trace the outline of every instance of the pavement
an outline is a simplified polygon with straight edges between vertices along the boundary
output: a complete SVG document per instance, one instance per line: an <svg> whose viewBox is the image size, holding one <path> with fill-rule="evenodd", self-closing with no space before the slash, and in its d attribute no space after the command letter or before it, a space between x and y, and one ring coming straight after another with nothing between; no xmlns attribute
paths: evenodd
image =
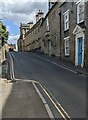
<svg viewBox="0 0 88 120"><path fill-rule="evenodd" d="M21 80L13 82L12 80L7 80L8 72L7 70L8 64L7 60L5 60L0 67L0 119L15 118L47 118L47 120L51 118L49 117L53 114L50 112L48 113L49 106L48 108L48 109L47 109L44 104L41 98L37 92L34 86L33 85L32 80L30 83L30 79L28 82L24 80L24 81L22 80L21 82Z"/></svg>
<svg viewBox="0 0 88 120"><path fill-rule="evenodd" d="M22 81L18 81L14 82L10 81L12 80L0 79L0 100L1 98L0 103L0 118L45 118L49 119L49 115L46 110L44 105L32 83L33 82Z"/></svg>
<svg viewBox="0 0 88 120"><path fill-rule="evenodd" d="M60 57L51 56L49 57L48 55L36 52L37 53L33 52L37 55L40 55L38 56L45 58L43 59L47 59L58 64L63 66L78 73L79 74L84 75L88 77L88 68L82 68L78 66L76 66L70 62L60 59Z"/></svg>

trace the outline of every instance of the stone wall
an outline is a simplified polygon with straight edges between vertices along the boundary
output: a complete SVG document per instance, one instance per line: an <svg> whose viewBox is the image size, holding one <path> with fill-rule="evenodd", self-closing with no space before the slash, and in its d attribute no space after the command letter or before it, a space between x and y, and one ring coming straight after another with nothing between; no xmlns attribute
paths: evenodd
<svg viewBox="0 0 88 120"><path fill-rule="evenodd" d="M86 23L85 24L86 28L85 35L85 64L88 69L88 1L86 2L85 11L85 17Z"/></svg>
<svg viewBox="0 0 88 120"><path fill-rule="evenodd" d="M6 60L6 55L9 50L9 48L8 44L5 44L0 50L0 64L2 64L2 62Z"/></svg>
<svg viewBox="0 0 88 120"><path fill-rule="evenodd" d="M40 47L41 49L41 40L42 32L40 26L42 19L38 20L40 21L36 21L38 22L26 33L25 38L25 45L26 51L30 51L39 49Z"/></svg>
<svg viewBox="0 0 88 120"><path fill-rule="evenodd" d="M51 10L48 16L49 20L50 31L50 35L51 47L51 55L60 56L60 20L59 15L60 9L59 5L60 7L60 3L57 3Z"/></svg>

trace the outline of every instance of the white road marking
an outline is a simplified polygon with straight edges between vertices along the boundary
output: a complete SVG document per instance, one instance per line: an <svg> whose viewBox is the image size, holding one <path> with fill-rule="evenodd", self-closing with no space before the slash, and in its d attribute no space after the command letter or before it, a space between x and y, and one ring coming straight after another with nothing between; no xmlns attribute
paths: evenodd
<svg viewBox="0 0 88 120"><path fill-rule="evenodd" d="M35 83L39 84L45 93L51 101L61 115L65 120L67 120L67 118L65 116L55 103L48 93L40 83L33 80L29 80L33 83L34 86L36 85L34 83ZM11 63L13 64L11 64L12 68L12 73L10 73L14 75L13 76L12 80L21 80L23 79L16 79L14 73L13 60L10 54ZM69 119L72 119L70 117L66 112L61 105L61 104L58 103L58 100L57 102L60 107ZM52 115L53 118L53 114L50 112L51 110L48 109L50 108L48 106L45 106L48 111L46 112L49 112L50 119ZM43 101L45 104L45 99L43 98L41 98ZM45 60L47 61L52 63L52 62L46 59ZM28 81L28 80L23 80L25 81L29 82ZM41 95L43 94L39 93L41 97ZM39 57L40 57L40 56L39 55ZM42 57L42 59L43 59L43 58ZM54 64L54 63L53 62L53 64ZM55 64L56 64L56 63L55 62ZM12 75L11 74L11 76L12 76ZM35 87L35 88L36 88L37 87ZM37 91L38 93L38 90ZM40 91L39 90L39 92L40 92Z"/></svg>
<svg viewBox="0 0 88 120"><path fill-rule="evenodd" d="M29 80L26 79L24 80L25 79L21 80L23 79L16 79L14 73L14 69L13 60L11 54L9 54L11 61L10 74L12 81L13 79L19 81L20 80L28 82L40 83L39 82L32 80L27 79ZM12 71L11 69L12 66ZM14 57L14 56L13 55L13 57Z"/></svg>
<svg viewBox="0 0 88 120"><path fill-rule="evenodd" d="M49 116L49 118L54 119L55 120L52 112L49 107L49 106L46 101L42 94L40 92L36 85L33 83L32 83L36 91L40 97L44 105L47 112Z"/></svg>
<svg viewBox="0 0 88 120"><path fill-rule="evenodd" d="M49 116L49 117L54 119L54 117L49 107L49 106L46 102L46 101L40 92L35 84L34 85L35 82L38 83L38 82L32 80L29 81L32 82L32 83L34 87L41 99L44 104L46 110ZM13 60L10 54L11 63L12 63L11 65L12 69L11 78L13 79L18 80L22 80L20 79L16 79L14 75L14 71L13 62ZM28 82L28 80L23 80L26 81ZM12 74L13 74L13 78L12 78Z"/></svg>
<svg viewBox="0 0 88 120"><path fill-rule="evenodd" d="M71 120L71 118L64 109L61 105L60 102L59 104L57 100L57 103L61 109L62 109L65 114L65 115L62 113L62 112L55 103L48 93L45 89L41 84L39 84L45 93L51 101L58 111L65 120L66 120L68 119L64 116L66 115L70 120ZM53 98L54 98L54 97L53 96Z"/></svg>
<svg viewBox="0 0 88 120"><path fill-rule="evenodd" d="M38 55L33 55L32 53L32 55L40 58L48 62L58 66L67 70L74 73L78 73L77 72L68 68L64 67L64 66L57 63L51 61L47 59L43 58L42 57Z"/></svg>

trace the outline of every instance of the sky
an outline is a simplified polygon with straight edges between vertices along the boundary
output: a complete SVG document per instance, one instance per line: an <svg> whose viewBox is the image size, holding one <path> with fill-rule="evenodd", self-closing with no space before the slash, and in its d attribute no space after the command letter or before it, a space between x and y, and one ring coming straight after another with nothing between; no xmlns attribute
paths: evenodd
<svg viewBox="0 0 88 120"><path fill-rule="evenodd" d="M49 0L0 0L0 20L3 22L4 26L5 24L9 33L9 37L8 42L9 44L13 43L11 44L17 44L17 41L19 37L20 33L19 26L20 28L20 23L27 23L31 21L33 21L35 24L35 16L38 11L38 10L42 10L46 15L48 8L48 6L47 1Z"/></svg>

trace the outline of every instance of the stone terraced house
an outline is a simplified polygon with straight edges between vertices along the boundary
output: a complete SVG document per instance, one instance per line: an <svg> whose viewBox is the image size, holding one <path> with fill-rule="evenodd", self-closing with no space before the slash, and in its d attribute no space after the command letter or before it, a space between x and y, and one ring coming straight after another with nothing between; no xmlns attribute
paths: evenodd
<svg viewBox="0 0 88 120"><path fill-rule="evenodd" d="M25 35L28 30L29 32L30 26L30 24L29 23L25 24L21 23L20 26L20 36L17 42L18 46L18 50L21 51L25 51Z"/></svg>
<svg viewBox="0 0 88 120"><path fill-rule="evenodd" d="M84 2L84 0L81 0L73 2L73 0L69 1L71 2L65 2L68 0L64 0L64 2L49 2L49 9L47 13L44 18L44 14L40 10L36 16L36 22L29 30L25 35L25 50L28 51L37 51L46 54L50 56L54 56L61 60L67 61L77 66L84 67L88 67L88 8L88 1ZM41 13L43 14L38 14Z"/></svg>
<svg viewBox="0 0 88 120"><path fill-rule="evenodd" d="M34 50L39 52L40 50L41 52L41 46L42 40L41 35L42 37L41 25L44 15L44 14L40 9L39 11L36 15L36 22L25 35L25 45L26 51L33 51Z"/></svg>
<svg viewBox="0 0 88 120"><path fill-rule="evenodd" d="M60 7L60 18L61 22L60 26L61 36L60 38L61 44L60 48L61 47L60 51L61 53L61 58L70 62L76 65L76 66L80 66L83 67L84 65L87 66L87 56L88 52L87 54L88 48L88 21L87 23L88 19L88 15L87 12L88 12L87 8L88 6L88 2L83 2L85 1L81 0L77 2L64 2Z"/></svg>

